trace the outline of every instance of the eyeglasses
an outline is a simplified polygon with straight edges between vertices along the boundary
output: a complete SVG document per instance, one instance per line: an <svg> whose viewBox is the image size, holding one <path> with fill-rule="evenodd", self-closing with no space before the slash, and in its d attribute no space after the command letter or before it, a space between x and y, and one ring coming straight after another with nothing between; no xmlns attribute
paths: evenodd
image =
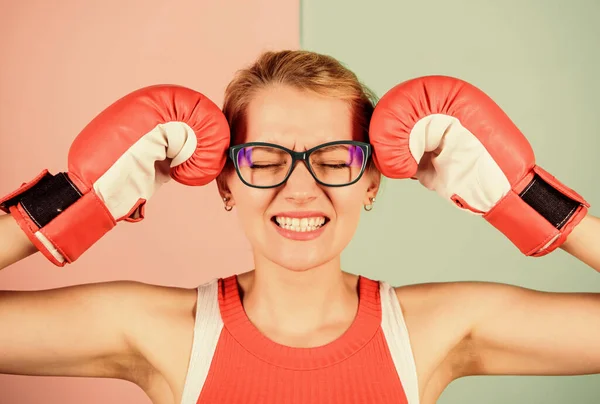
<svg viewBox="0 0 600 404"><path fill-rule="evenodd" d="M306 151L297 152L275 144L260 142L251 142L229 147L229 157L233 162L238 176L245 185L256 188L272 188L280 186L287 181L298 161L303 161L309 171L317 183L329 187L339 187L351 185L358 181L363 174L372 152L371 144L355 141L346 140L330 142L320 145Z"/></svg>

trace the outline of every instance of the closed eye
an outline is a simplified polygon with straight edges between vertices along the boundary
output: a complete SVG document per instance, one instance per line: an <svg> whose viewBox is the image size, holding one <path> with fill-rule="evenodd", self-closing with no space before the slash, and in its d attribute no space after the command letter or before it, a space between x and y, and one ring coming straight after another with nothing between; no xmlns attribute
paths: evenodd
<svg viewBox="0 0 600 404"><path fill-rule="evenodd" d="M252 164L250 167L250 168L255 169L263 169L274 168L283 167L286 165L284 164Z"/></svg>
<svg viewBox="0 0 600 404"><path fill-rule="evenodd" d="M337 169L349 168L348 167L348 165L344 163L339 163L341 164L318 164L318 166L326 168Z"/></svg>

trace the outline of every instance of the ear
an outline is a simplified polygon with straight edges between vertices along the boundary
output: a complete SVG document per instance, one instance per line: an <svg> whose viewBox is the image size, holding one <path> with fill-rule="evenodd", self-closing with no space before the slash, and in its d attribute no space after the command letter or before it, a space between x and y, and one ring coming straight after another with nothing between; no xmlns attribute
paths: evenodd
<svg viewBox="0 0 600 404"><path fill-rule="evenodd" d="M377 196L380 187L381 181L381 175L379 171L375 169L371 171L366 173L369 179L369 181L365 196L364 204L372 204L371 200Z"/></svg>
<svg viewBox="0 0 600 404"><path fill-rule="evenodd" d="M227 205L234 206L235 204L228 182L229 177L230 173L228 169L226 168L221 171L221 173L217 176L216 181L217 187L222 200L227 201Z"/></svg>

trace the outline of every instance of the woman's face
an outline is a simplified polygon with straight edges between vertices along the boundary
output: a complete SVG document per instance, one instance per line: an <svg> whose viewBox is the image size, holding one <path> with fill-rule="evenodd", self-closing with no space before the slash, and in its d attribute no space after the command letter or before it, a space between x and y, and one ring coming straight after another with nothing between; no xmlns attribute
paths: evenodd
<svg viewBox="0 0 600 404"><path fill-rule="evenodd" d="M287 181L279 187L270 189L258 189L247 186L239 178L234 170L229 170L219 182L221 194L230 198L229 204L235 206L244 230L258 257L290 270L299 271L311 269L337 258L350 241L357 227L363 205L370 203L369 197L375 197L379 184L379 174L375 172L366 172L357 183L342 187L328 187L318 184L303 163L298 162ZM355 138L349 105L344 101L311 93L286 86L271 86L257 93L248 106L247 113L245 142L266 142L280 145L295 151L305 151L323 143L340 140L364 140Z"/></svg>

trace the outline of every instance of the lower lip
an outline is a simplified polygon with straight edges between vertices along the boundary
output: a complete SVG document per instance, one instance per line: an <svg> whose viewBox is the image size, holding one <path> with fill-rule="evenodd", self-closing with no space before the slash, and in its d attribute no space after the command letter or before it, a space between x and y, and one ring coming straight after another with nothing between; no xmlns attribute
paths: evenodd
<svg viewBox="0 0 600 404"><path fill-rule="evenodd" d="M328 223L326 223L317 229L313 231L300 232L288 230L283 228L279 226L275 223L271 222L276 229L278 233L284 237L292 240L301 241L307 241L315 239L320 236L323 232Z"/></svg>

